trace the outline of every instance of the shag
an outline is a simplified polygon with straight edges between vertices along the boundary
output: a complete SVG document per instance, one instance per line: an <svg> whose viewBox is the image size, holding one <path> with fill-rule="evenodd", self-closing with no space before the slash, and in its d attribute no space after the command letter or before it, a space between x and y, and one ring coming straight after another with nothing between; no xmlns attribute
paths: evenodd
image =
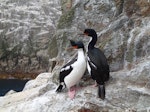
<svg viewBox="0 0 150 112"><path fill-rule="evenodd" d="M57 89L56 88L56 92L61 92L63 88L67 87L68 89L68 93L70 98L73 99L75 95L76 91L76 87L75 86L80 80L84 74L86 69L86 62L84 50L84 46L82 42L80 41L74 42L76 41L70 40L71 46L75 49L77 49L78 53L78 54L77 58L74 58L74 59L70 61L61 68L59 76L59 81L60 83Z"/></svg>
<svg viewBox="0 0 150 112"><path fill-rule="evenodd" d="M105 82L109 80L109 65L108 65L106 57L103 52L99 49L95 47L94 47L97 41L97 35L95 30L91 29L85 29L84 31L84 35L86 35L90 37L92 37L92 38L88 45L87 60L88 60L87 64L87 68L89 73L91 76L93 80L95 80L96 83L98 87L98 96L102 99L104 100L105 98Z"/></svg>

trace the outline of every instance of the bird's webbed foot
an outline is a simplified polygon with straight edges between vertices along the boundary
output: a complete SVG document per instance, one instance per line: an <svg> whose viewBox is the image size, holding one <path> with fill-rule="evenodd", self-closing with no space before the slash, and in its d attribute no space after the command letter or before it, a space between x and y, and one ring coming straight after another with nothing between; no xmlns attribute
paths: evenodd
<svg viewBox="0 0 150 112"><path fill-rule="evenodd" d="M74 99L76 91L76 87L74 86L73 86L69 89L68 94L71 99Z"/></svg>

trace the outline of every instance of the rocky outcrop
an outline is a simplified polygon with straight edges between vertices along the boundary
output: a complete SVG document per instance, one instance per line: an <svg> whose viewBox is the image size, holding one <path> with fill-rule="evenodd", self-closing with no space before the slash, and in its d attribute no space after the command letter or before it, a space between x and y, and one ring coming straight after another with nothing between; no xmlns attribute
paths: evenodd
<svg viewBox="0 0 150 112"><path fill-rule="evenodd" d="M105 112L103 111L112 112L141 112L146 111L150 109L149 105L150 103L150 83L149 79L150 73L149 74L150 60L150 56L149 58L144 60L139 64L137 64L134 68L129 71L127 70L122 70L117 72L113 72L109 75L111 75L111 79L107 82L106 87L106 99L102 100L97 97L97 89L98 88L90 86L92 85L90 84L95 82L93 81L86 76L80 81L79 86L83 89L78 89L77 93L76 94L75 99L71 100L68 96L66 88L62 93L56 93L55 91L57 87L57 83L54 83L54 78L58 78L55 77L55 73L43 73L39 75L36 79L28 82L22 92L15 93L2 97L0 97L0 108L1 112L12 112L10 111L20 112L20 110L24 112L36 112L34 111L41 112L61 112L82 112L86 111L91 112Z"/></svg>
<svg viewBox="0 0 150 112"><path fill-rule="evenodd" d="M145 0L145 1L138 0L136 1L132 0L128 0L124 1L125 0L106 1L80 1L76 0L72 2L72 7L69 11L75 10L75 11L74 15L70 16L76 17L72 20L73 19L69 20L73 22L71 26L67 25L67 27L64 26L65 30L60 28L61 30L62 31L66 33L68 38L72 38L77 40L82 39L86 46L87 44L88 39L83 39L85 37L81 37L76 34L83 32L84 28L93 28L97 31L98 35L98 39L97 46L98 47L102 50L103 50L108 59L110 66L111 71L117 71L125 68L129 69L131 68L137 63L144 58L146 58L150 54L149 50L149 46L150 40L148 31L149 27L149 15L145 15L141 11L145 9L142 4L146 4L145 3L149 4L149 2ZM68 19L64 19L67 21L58 21L62 24L68 23ZM68 12L68 9L63 9ZM147 10L146 10L147 14L149 11ZM119 13L117 12L120 11Z"/></svg>
<svg viewBox="0 0 150 112"><path fill-rule="evenodd" d="M4 97L0 97L0 111L9 112L14 111L18 112L20 111L31 112L35 111L44 112L82 112L86 111L97 112L105 111L114 112L138 112L149 111L150 97L150 74L149 70L150 66L150 32L149 34L150 25L149 0L79 0L60 0L62 1L42 0L37 1L35 0L27 1L29 0L1 0L0 25L1 40L0 43L0 72L20 72L31 73L49 71L49 73L42 73L34 80L27 83L23 91L12 94L10 93ZM60 67L73 56L73 52L66 50L69 45L68 39L81 40L83 41L86 48L88 43L89 39L77 34L82 33L85 28L92 28L96 30L98 35L98 41L96 45L99 48L105 53L109 63L111 72L110 74L111 78L106 85L106 99L103 101L97 97L97 89L90 86L93 81L86 76L84 76L79 85L83 88L78 91L74 100L70 100L65 90L61 94L56 94L55 90L57 86Z"/></svg>
<svg viewBox="0 0 150 112"><path fill-rule="evenodd" d="M50 57L57 56L57 50L52 52L51 54L50 49L52 50L56 48L56 42L55 44L52 38L53 38L55 34L57 20L58 20L61 13L60 8L59 1L56 1L52 2L49 0L42 1L42 0L37 1L35 0L30 1L26 0L1 0L0 13L0 67L0 73L22 74L27 73L37 74L41 72L48 71L49 67L49 63L48 61ZM54 46L51 45L52 41Z"/></svg>
<svg viewBox="0 0 150 112"><path fill-rule="evenodd" d="M65 49L69 46L68 39L83 40L86 46L88 39L84 39L77 34L81 33L85 28L93 28L98 32L98 37L97 47L101 48L104 52L109 60L111 71L114 71L122 69L126 67L130 68L137 62L141 59L146 57L150 54L149 49L149 35L148 31L149 27L149 2L146 0L133 0L97 1L85 0L81 1L77 0L71 1L73 0L50 1L52 0L26 1L7 0L2 0L1 4L0 21L0 36L0 67L0 73L9 73L26 74L30 73L32 74L36 74L47 71L51 71L55 67L57 63L67 60L70 55L70 53Z"/></svg>

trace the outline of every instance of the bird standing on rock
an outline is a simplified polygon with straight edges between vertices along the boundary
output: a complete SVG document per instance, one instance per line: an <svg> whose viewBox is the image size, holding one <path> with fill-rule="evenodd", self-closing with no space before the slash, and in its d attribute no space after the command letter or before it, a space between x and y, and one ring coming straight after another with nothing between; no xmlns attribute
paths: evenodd
<svg viewBox="0 0 150 112"><path fill-rule="evenodd" d="M63 88L63 87L67 87L68 89L68 93L70 98L73 99L75 95L76 91L76 87L75 86L80 80L84 74L86 69L86 62L84 50L84 46L82 42L80 41L74 42L76 41L70 40L71 45L75 50L76 48L78 52L78 56L76 60L76 58L72 60L63 66L60 71L59 77L59 81L60 83L57 89L56 88L56 92L61 92Z"/></svg>
<svg viewBox="0 0 150 112"><path fill-rule="evenodd" d="M90 37L92 37L92 39L89 43L88 46L87 59L88 63L87 61L87 67L88 71L91 76L93 80L95 80L98 86L98 96L102 99L104 100L105 98L105 82L109 80L109 66L107 62L107 60L103 52L99 49L94 47L97 41L97 35L94 29L85 29L84 31L84 35L86 35Z"/></svg>

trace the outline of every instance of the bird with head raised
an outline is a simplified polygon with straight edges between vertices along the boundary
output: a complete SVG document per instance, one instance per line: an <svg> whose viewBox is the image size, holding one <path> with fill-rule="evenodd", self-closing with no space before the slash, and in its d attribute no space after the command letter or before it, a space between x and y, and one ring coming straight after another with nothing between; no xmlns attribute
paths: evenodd
<svg viewBox="0 0 150 112"><path fill-rule="evenodd" d="M56 92L61 92L64 87L67 87L68 89L68 93L70 98L73 99L75 95L76 91L76 87L75 86L80 80L84 74L86 69L86 62L84 50L84 46L82 42L80 41L74 42L76 41L70 40L71 46L75 49L77 49L78 53L78 54L77 58L75 58L70 61L61 68L59 76L59 81L60 83L57 89L56 88Z"/></svg>
<svg viewBox="0 0 150 112"><path fill-rule="evenodd" d="M106 57L103 52L99 49L95 47L95 45L97 41L97 34L95 30L93 29L85 29L84 31L84 35L86 35L90 37L91 37L91 39L88 45L87 60L87 67L88 71L91 76L93 80L95 80L96 83L98 87L98 96L102 99L104 100L105 98L105 82L109 80L109 65L108 65Z"/></svg>

